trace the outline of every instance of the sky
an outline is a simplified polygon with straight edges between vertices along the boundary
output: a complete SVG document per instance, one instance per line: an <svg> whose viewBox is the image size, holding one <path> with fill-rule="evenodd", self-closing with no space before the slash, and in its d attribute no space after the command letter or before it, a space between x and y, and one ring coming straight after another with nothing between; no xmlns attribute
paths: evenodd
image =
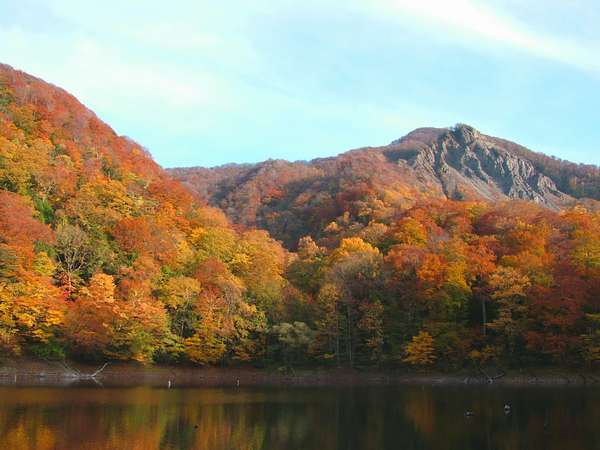
<svg viewBox="0 0 600 450"><path fill-rule="evenodd" d="M100 0L0 0L0 61L35 75L72 93L120 134L129 136L149 150L161 166L212 166L232 162L255 162L271 158L294 160L330 156L356 147L384 145L420 126L446 127L467 122L484 133L509 139L535 150L577 162L600 164L600 3L596 0L314 0L171 0Z"/></svg>

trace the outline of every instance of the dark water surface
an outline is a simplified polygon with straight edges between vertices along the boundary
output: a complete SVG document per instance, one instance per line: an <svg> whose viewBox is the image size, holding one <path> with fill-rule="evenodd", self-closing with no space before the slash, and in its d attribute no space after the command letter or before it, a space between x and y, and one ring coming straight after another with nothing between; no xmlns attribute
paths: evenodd
<svg viewBox="0 0 600 450"><path fill-rule="evenodd" d="M458 450L515 449L600 450L600 390L592 388L560 388L548 387L530 388L397 386L393 387L330 388L189 388L165 389L146 387L124 388L72 387L67 388L27 387L0 387L0 449L95 449L143 450L154 449L230 449L234 450L287 449L401 449ZM506 416L503 409L505 403L512 404L512 412ZM473 411L474 417L465 417L465 411Z"/></svg>

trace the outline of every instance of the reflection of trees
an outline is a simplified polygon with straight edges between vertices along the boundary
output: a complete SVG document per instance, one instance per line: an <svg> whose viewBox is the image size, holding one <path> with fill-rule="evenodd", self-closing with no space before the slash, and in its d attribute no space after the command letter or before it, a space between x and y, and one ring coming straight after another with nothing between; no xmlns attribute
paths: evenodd
<svg viewBox="0 0 600 450"><path fill-rule="evenodd" d="M123 449L131 450L160 448L169 449L228 449L251 450L265 448L266 439L284 446L288 443L301 443L312 430L305 403L285 404L276 400L272 402L262 394L237 391L213 389L170 391L145 388L118 390L69 390L49 389L29 390L4 390L5 397L0 405L0 441L14 449Z"/></svg>
<svg viewBox="0 0 600 450"><path fill-rule="evenodd" d="M405 414L413 423L416 429L419 433L427 435L432 434L435 428L435 406L430 391L426 390L414 390L409 392L405 399Z"/></svg>
<svg viewBox="0 0 600 450"><path fill-rule="evenodd" d="M18 389L0 388L0 440L2 447L13 450L95 449L232 449L239 450L280 449L420 449L507 450L517 448L563 450L600 448L596 427L600 420L600 411L596 407L600 393L594 390L525 389L521 390L403 387L399 388L246 389L201 389L169 390L145 388L127 389ZM513 404L513 413L509 416L503 415L502 408L506 400ZM476 411L476 417L468 420L462 415L467 408Z"/></svg>

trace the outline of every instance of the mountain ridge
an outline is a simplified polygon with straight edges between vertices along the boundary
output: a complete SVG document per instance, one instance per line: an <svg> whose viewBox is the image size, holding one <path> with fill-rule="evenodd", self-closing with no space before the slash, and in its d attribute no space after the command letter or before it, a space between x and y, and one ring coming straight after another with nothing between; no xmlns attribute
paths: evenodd
<svg viewBox="0 0 600 450"><path fill-rule="evenodd" d="M212 205L221 208L233 222L266 229L292 249L302 233L290 229L292 223L301 223L300 229L307 228L311 235L318 235L320 229L349 211L360 222L377 218L364 211L351 211L362 208L356 203L382 202L384 209L406 208L428 198L497 202L514 199L530 201L557 212L583 201L595 208L600 191L590 200L574 189L584 177L577 171L587 170L593 186L600 186L600 174L595 166L576 165L536 153L516 143L484 134L469 125L459 124L448 128L418 128L385 146L353 149L335 156L304 161L268 160L253 164L231 164L209 168L195 167L166 169L170 174ZM558 185L568 186L570 182L573 188L561 190Z"/></svg>

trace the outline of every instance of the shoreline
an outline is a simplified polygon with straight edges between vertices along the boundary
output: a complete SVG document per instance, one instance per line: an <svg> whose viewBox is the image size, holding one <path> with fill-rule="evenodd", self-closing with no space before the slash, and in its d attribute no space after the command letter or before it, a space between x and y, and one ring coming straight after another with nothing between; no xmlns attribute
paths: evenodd
<svg viewBox="0 0 600 450"><path fill-rule="evenodd" d="M110 363L94 377L90 376L102 367L74 363L67 365L38 361L5 361L0 364L0 386L47 386L92 385L118 387L138 386L161 387L234 387L238 386L311 387L393 386L399 385L456 386L574 386L600 387L600 372L585 372L538 370L530 370L526 372L510 372L499 378L491 380L485 374L472 372L450 373L428 373L373 370L369 371L341 368L327 368L299 369L282 372L273 369L236 367L228 368L176 366L147 366L131 363Z"/></svg>

